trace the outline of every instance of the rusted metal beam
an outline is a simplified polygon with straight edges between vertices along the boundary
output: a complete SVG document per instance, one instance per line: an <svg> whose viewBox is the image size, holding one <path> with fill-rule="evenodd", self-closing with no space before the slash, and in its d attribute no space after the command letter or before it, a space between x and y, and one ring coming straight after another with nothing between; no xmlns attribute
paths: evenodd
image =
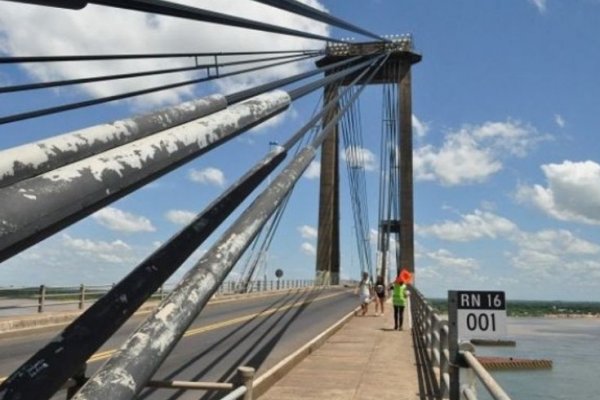
<svg viewBox="0 0 600 400"><path fill-rule="evenodd" d="M260 95L203 118L195 120L127 144L0 189L0 204L4 204L0 211L0 262L138 188L176 168L286 109L291 100L287 92L278 90Z"/></svg>
<svg viewBox="0 0 600 400"><path fill-rule="evenodd" d="M202 98L184 103L147 114L79 130L31 143L11 148L0 152L0 187L4 187L31 177L71 163L118 146L123 145L158 132L205 116L226 108L228 104L224 95L214 94Z"/></svg>
<svg viewBox="0 0 600 400"><path fill-rule="evenodd" d="M76 373L80 365L84 364L128 319L184 262L235 209L282 162L287 154L282 147L276 147L242 177L200 213L196 218L136 267L114 287L71 323L55 338L39 350L4 381L0 387L0 393L4 390L7 395L17 398L32 398L41 399L50 398L60 387L66 381ZM37 364L46 366L32 375L28 371L34 370Z"/></svg>

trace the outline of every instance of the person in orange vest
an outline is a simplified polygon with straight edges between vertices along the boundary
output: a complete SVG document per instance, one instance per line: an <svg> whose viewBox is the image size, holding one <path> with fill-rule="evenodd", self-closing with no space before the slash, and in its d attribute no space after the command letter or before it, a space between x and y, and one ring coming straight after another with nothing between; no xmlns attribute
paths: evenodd
<svg viewBox="0 0 600 400"><path fill-rule="evenodd" d="M407 287L405 281L399 275L392 285L392 300L394 311L394 330L402 330L403 322L403 317L404 309L406 305L407 293Z"/></svg>

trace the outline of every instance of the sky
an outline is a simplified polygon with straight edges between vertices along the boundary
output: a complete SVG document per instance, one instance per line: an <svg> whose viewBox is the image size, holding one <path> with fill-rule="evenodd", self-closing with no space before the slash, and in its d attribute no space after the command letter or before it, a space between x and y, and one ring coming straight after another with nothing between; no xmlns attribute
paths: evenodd
<svg viewBox="0 0 600 400"><path fill-rule="evenodd" d="M599 0L424 1L420 0L311 0L307 3L380 35L412 34L416 49L424 58L412 69L415 200L415 275L417 287L428 297L445 297L448 290L505 290L508 299L579 300L600 301L600 145L596 139L599 122L600 27L597 23ZM318 104L321 93L314 93L298 101L283 115L244 134L155 181L12 258L0 264L0 286L104 284L115 282L179 229L270 149L270 142L283 142L303 125ZM322 42L93 6L80 11L58 10L0 1L0 55L85 54L323 48ZM0 126L0 150L63 133L149 111L212 93L228 93L311 68L312 61L270 69L250 77L242 76L42 118ZM309 279L314 276L315 264L319 164L317 159L298 182L269 252L266 273L270 280L279 267L289 279ZM182 75L7 95L0 95L2 115L178 80ZM371 229L377 225L377 217L382 87L368 87L360 99ZM194 5L329 36L358 41L371 40L246 0L197 1ZM57 63L52 65L0 66L0 85L94 75L130 69L133 64L113 63ZM342 278L358 278L360 273L346 173L342 167L341 190ZM176 281L222 233L220 229L170 281ZM165 61L145 61L134 68L166 68Z"/></svg>

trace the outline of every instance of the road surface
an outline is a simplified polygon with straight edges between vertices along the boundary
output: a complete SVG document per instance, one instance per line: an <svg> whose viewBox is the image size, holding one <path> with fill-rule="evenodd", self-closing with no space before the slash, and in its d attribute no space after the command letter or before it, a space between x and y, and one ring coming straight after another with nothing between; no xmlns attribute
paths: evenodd
<svg viewBox="0 0 600 400"><path fill-rule="evenodd" d="M357 306L357 297L346 289L335 288L331 289L295 292L264 297L224 302L207 306L157 372L153 379L164 380L216 381L224 382L231 381L238 366L247 365L256 368L259 375L330 326ZM0 338L0 380L2 380L57 333L57 328L32 331L27 336ZM126 339L144 317L136 316L121 328L88 362L88 373L93 373ZM209 399L222 397L223 392L218 394L195 391L184 392L171 389L146 390L140 394L140 399ZM64 398L64 393L54 398Z"/></svg>

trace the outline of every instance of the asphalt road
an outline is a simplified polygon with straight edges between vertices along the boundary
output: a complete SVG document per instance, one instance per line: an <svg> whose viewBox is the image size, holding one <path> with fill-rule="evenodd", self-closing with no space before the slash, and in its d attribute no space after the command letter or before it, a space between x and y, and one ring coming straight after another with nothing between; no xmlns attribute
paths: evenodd
<svg viewBox="0 0 600 400"><path fill-rule="evenodd" d="M178 380L228 382L235 376L237 367L244 365L255 367L258 376L324 330L356 307L358 303L357 297L350 291L341 289L329 289L276 295L267 297L230 301L207 306L154 376L155 380ZM0 381L8 375L57 333L58 328L36 330L25 336L0 338ZM88 373L93 373L120 345L143 319L143 316L136 316L121 328L88 362ZM185 392L171 389L146 389L140 394L139 399L210 399L223 397L223 393L192 391ZM54 398L65 398L63 394Z"/></svg>

